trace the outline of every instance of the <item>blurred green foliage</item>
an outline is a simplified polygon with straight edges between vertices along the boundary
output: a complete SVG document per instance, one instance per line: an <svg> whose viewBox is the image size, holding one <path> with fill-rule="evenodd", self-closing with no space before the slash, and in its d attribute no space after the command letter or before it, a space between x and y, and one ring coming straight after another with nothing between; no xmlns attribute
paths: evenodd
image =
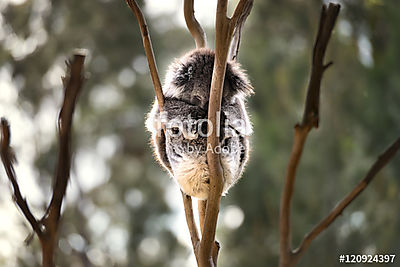
<svg viewBox="0 0 400 267"><path fill-rule="evenodd" d="M78 190L77 196L66 205L60 235L60 248L57 258L58 266L185 266L187 259L192 253L190 247L183 245L174 229L177 222L175 215L180 199L178 188L154 161L144 126L144 118L154 98L152 86L136 21L123 0L67 0L28 0L18 5L0 4L4 36L0 37L0 67L11 66L13 82L21 84L17 102L21 110L34 118L46 99L52 99L58 107L61 97L61 86L44 77L58 66L64 67L63 63L76 47L88 48L87 72L91 75L86 83L75 115L73 144L76 156L75 165L103 176L85 187L85 172L74 171L72 178ZM322 84L320 128L310 134L298 173L292 209L292 236L294 246L363 176L379 154L400 133L400 6L398 1L353 1L341 0L342 9L326 55L334 64L325 74ZM221 244L220 266L277 266L279 255L279 201L295 123L300 120L310 66L312 48L322 1L285 0L281 1L255 1L253 10L244 29L239 60L248 72L257 93L248 103L255 131L251 159L243 178L222 201L221 215L217 237ZM369 187L330 228L314 241L299 266L339 266L338 254L400 254L400 159L398 155ZM187 30L175 24L169 15L153 15L147 18L162 79L169 62L195 46ZM39 170L38 181L44 195L48 197L58 145L54 136L48 147L35 155L35 167ZM39 241L35 240L26 248L21 241L17 254L17 266L40 266ZM244 215L243 223L234 230L223 222L230 206ZM32 37L36 40L26 52L10 40L17 37L26 40ZM0 266L11 266L12 259L0 257ZM214 29L206 29L211 41ZM183 221L181 231L189 238ZM29 201L29 188L24 191ZM102 168L96 164L103 161Z"/></svg>

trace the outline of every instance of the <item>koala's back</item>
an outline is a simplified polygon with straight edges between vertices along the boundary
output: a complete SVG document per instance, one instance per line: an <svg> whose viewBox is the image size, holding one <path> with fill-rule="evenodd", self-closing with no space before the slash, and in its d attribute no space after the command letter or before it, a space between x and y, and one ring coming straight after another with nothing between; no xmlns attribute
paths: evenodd
<svg viewBox="0 0 400 267"><path fill-rule="evenodd" d="M174 61L170 66L167 73L163 90L166 97L170 97L182 100L194 105L204 108L208 105L215 55L213 51L208 49L195 49L184 56ZM229 102L236 96L242 99L253 93L253 88L244 71L238 63L232 61L227 63L223 92L223 102Z"/></svg>

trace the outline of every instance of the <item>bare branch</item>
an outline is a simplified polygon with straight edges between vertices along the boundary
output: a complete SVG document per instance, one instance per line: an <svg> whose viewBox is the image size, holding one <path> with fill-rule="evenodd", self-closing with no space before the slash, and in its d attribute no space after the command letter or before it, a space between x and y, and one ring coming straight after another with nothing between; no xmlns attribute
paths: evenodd
<svg viewBox="0 0 400 267"><path fill-rule="evenodd" d="M356 185L354 189L343 198L333 210L306 235L297 249L293 252L294 256L293 261L297 262L307 249L313 240L323 231L328 228L331 223L333 223L338 216L341 215L345 208L356 199L376 176L378 172L386 166L392 159L396 154L400 148L400 136L396 141L379 156L377 160L372 166L369 170L364 178Z"/></svg>
<svg viewBox="0 0 400 267"><path fill-rule="evenodd" d="M297 169L308 134L313 127L318 127L319 117L319 109L320 87L323 73L330 64L325 65L323 64L325 52L337 17L340 10L340 5L330 3L328 9L324 4L321 13L319 28L313 52L312 67L310 79L307 91L307 96L302 123L295 126L295 131L294 140L285 178L285 183L282 194L280 212L280 266L294 266L294 256L291 247L290 222L290 217L291 201L293 194Z"/></svg>
<svg viewBox="0 0 400 267"><path fill-rule="evenodd" d="M199 48L206 47L206 35L203 29L195 17L194 10L194 0L185 0L184 3L184 13L186 24L195 41L196 45L196 48Z"/></svg>
<svg viewBox="0 0 400 267"><path fill-rule="evenodd" d="M157 66L155 60L154 54L150 37L145 18L144 18L143 14L135 0L126 0L126 2L129 6L132 11L135 15L139 25L143 41L143 43L152 79L153 85L157 99L159 108L161 113L163 110L164 102L164 98L161 84L158 73Z"/></svg>
<svg viewBox="0 0 400 267"><path fill-rule="evenodd" d="M239 52L241 37L242 28L247 18L251 11L253 5L253 1L252 0L250 1L241 1L236 8L233 16L232 19L237 21L232 23L236 24L236 25L234 29L232 41L230 45L229 58L232 60L236 60Z"/></svg>
<svg viewBox="0 0 400 267"><path fill-rule="evenodd" d="M323 72L333 63L323 64L324 57L329 40L338 15L340 10L340 5L330 3L327 9L324 4L322 8L318 31L313 50L311 75L307 91L306 103L302 121L302 125L309 124L318 129L319 121L320 88Z"/></svg>
<svg viewBox="0 0 400 267"><path fill-rule="evenodd" d="M292 252L290 237L290 209L297 169L308 134L313 127L317 128L319 121L319 110L320 88L323 73L333 63L331 62L324 64L324 57L328 43L340 9L340 5L329 4L329 7L323 6L321 13L320 22L317 36L313 51L312 68L311 75L308 87L306 101L303 118L301 124L296 125L294 140L287 170L281 202L280 219L280 267L294 266L310 245L312 241L332 223L344 210L353 201L357 198L374 178L379 171L391 160L400 148L400 137L382 154L381 154L365 176L346 197L342 199L336 207L306 235L297 249Z"/></svg>
<svg viewBox="0 0 400 267"><path fill-rule="evenodd" d="M65 194L70 174L71 158L71 148L70 150L72 121L76 102L84 81L84 76L83 71L85 56L84 54L75 54L72 61L68 65L67 76L64 78L65 82L64 100L60 112L58 120L59 140L59 151L56 170L55 183L53 189L53 195L48 209L50 217L57 221L59 220L62 202Z"/></svg>
<svg viewBox="0 0 400 267"><path fill-rule="evenodd" d="M208 115L209 120L216 130L212 131L211 135L207 137L207 147L212 147L207 152L207 156L210 179L210 190L207 202L202 239L200 245L199 258L200 266L217 266L218 249L213 249L216 246L215 241L216 223L217 224L221 195L223 187L223 171L220 160L220 155L214 152L219 143L219 134L220 116L222 96L222 91L225 74L227 59L229 48L232 38L233 31L240 19L246 17L244 14L246 9L252 2L252 0L241 0L236 8L232 19L227 18L227 0L219 0L217 5L216 18L215 49L215 57L213 73L211 84L210 93Z"/></svg>
<svg viewBox="0 0 400 267"><path fill-rule="evenodd" d="M204 223L203 233L201 241L199 254L200 266L217 266L212 257L212 248L215 238L216 226L218 218L219 208L223 185L223 172L220 160L220 156L213 151L219 144L219 140L216 129L207 137L207 147L213 148L207 152L207 156L210 179L210 190L208 198ZM215 43L215 57L213 74L211 83L208 114L208 118L212 125L216 128L219 122L219 118L221 107L223 80L224 81L228 52L232 34L229 21L226 16L227 4L227 0L219 0L217 5Z"/></svg>
<svg viewBox="0 0 400 267"><path fill-rule="evenodd" d="M200 241L197 229L194 218L192 204L192 198L181 191L182 196L184 205L185 214L187 223L191 238L192 244L196 258L197 262L198 261L197 250Z"/></svg>
<svg viewBox="0 0 400 267"><path fill-rule="evenodd" d="M290 209L297 169L303 150L306 139L310 128L304 128L296 124L295 131L294 144L293 144L288 165L285 179L285 183L282 196L281 202L280 215L280 243L281 267L291 265L287 265L289 262L289 257L291 253L290 234Z"/></svg>
<svg viewBox="0 0 400 267"><path fill-rule="evenodd" d="M65 89L63 102L58 119L59 141L59 149L52 198L45 214L41 220L44 226L44 233L40 239L42 247L43 267L54 267L54 256L58 238L59 221L61 214L61 208L70 176L71 158L71 134L73 115L77 99L81 90L84 80L84 67L85 53L82 51L76 51L73 57L72 61L67 62L67 75L63 79Z"/></svg>
<svg viewBox="0 0 400 267"><path fill-rule="evenodd" d="M10 127L8 122L5 118L1 118L1 158L8 177L11 183L13 188L14 194L13 198L25 217L32 227L35 233L39 235L42 233L39 222L36 219L32 213L25 198L23 198L21 193L19 187L13 164L16 160L15 157L14 152L10 146Z"/></svg>
<svg viewBox="0 0 400 267"><path fill-rule="evenodd" d="M1 124L2 135L1 142L1 157L8 176L12 184L14 191L14 199L19 207L39 238L42 249L42 267L54 267L54 255L57 247L59 222L62 202L65 195L70 173L71 157L70 145L72 121L75 105L84 80L83 69L85 56L82 51L77 51L74 56L72 62L67 62L67 74L63 81L65 88L63 104L60 111L58 120L59 136L59 152L53 190L52 198L44 216L39 222L32 214L25 199L21 195L14 171L13 164L15 157L10 146L10 132L8 122L2 117Z"/></svg>

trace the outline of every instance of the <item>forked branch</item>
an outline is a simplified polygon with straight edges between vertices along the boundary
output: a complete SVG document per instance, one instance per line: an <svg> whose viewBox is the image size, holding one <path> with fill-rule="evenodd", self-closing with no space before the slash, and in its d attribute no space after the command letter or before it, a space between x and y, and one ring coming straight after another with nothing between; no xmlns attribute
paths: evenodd
<svg viewBox="0 0 400 267"><path fill-rule="evenodd" d="M294 266L302 256L313 240L333 222L343 211L368 185L376 175L394 156L400 148L400 138L395 141L378 159L371 168L367 174L345 198L319 223L304 238L298 248L293 251L291 247L290 222L290 210L298 164L299 164L307 137L312 128L317 128L319 123L320 87L323 73L333 62L324 63L324 57L328 43L341 6L334 4L329 4L328 8L324 5L322 9L321 14L317 37L314 46L312 60L312 66L310 79L307 91L307 95L303 117L301 124L296 125L293 145L287 169L281 202L280 215L280 267Z"/></svg>
<svg viewBox="0 0 400 267"><path fill-rule="evenodd" d="M386 166L392 159L396 154L400 148L400 136L395 142L380 155L375 163L371 167L363 179L356 185L354 189L345 196L330 213L309 232L304 238L298 248L294 250L294 260L296 261L302 256L309 246L314 239L332 223L333 223L336 218L341 215L345 208L364 191L364 190L376 176L378 172Z"/></svg>
<svg viewBox="0 0 400 267"><path fill-rule="evenodd" d="M314 46L311 73L307 91L307 95L302 123L295 126L295 132L294 139L285 178L285 183L281 200L280 215L280 267L292 266L295 264L291 247L290 220L291 201L293 194L297 168L301 158L303 149L309 132L313 127L318 127L319 117L319 109L320 87L323 74L327 66L323 64L326 48L329 40L337 17L340 10L340 5L329 3L328 9L324 4L322 8L317 36Z"/></svg>
<svg viewBox="0 0 400 267"><path fill-rule="evenodd" d="M48 206L45 214L39 221L33 216L25 199L23 198L19 188L13 165L15 161L15 156L10 146L10 128L6 119L2 118L1 123L1 158L8 177L13 187L14 193L14 199L21 210L25 217L31 225L34 231L38 235L42 248L42 267L54 267L54 257L57 246L59 222L61 215L61 206L65 195L70 173L71 157L70 145L71 141L71 136L72 120L76 102L84 80L83 69L85 55L78 51L74 56L71 62L67 62L67 75L63 80L65 88L64 100L59 115L58 123L59 137L59 151L51 202Z"/></svg>

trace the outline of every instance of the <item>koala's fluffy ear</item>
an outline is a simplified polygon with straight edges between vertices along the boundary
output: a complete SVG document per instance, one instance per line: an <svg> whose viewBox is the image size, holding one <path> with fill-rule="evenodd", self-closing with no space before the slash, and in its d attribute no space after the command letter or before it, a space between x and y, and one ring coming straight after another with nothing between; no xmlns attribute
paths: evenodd
<svg viewBox="0 0 400 267"><path fill-rule="evenodd" d="M254 93L253 87L250 82L247 75L243 69L241 68L240 64L234 61L230 61L229 63L228 61L227 67L225 81L229 83L231 91L232 91L233 95L235 95L239 94L245 97L249 96Z"/></svg>

